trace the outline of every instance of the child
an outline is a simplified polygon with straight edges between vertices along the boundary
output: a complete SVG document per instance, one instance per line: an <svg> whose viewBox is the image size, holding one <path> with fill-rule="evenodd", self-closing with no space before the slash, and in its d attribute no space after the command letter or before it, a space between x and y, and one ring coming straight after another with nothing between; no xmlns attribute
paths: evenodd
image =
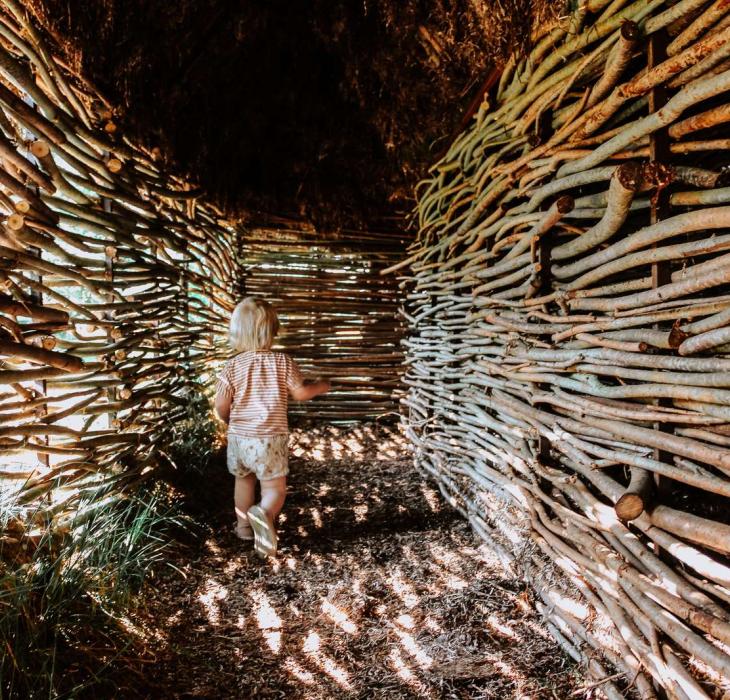
<svg viewBox="0 0 730 700"><path fill-rule="evenodd" d="M288 469L288 435L287 412L289 396L298 401L308 400L331 389L329 381L304 381L298 366L288 355L270 350L279 329L278 317L270 304L260 298L248 297L235 307L230 323L229 342L238 353L227 362L218 378L215 405L218 416L228 424L228 469L235 477L234 501L237 520L234 530L240 539L253 540L256 551L260 556L273 556L277 549L277 538L274 523L285 501ZM261 483L261 503L254 506L256 479Z"/></svg>

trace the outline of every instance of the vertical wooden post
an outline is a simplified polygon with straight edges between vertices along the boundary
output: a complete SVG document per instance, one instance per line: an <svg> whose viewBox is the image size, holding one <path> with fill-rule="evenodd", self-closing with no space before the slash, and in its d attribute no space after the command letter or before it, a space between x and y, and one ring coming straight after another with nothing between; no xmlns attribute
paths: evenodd
<svg viewBox="0 0 730 700"><path fill-rule="evenodd" d="M31 303L43 304L43 293L32 289L28 293L28 298ZM40 393L44 398L47 394L47 384L46 380L40 380L32 383L35 390ZM48 467L49 465L49 457L47 453L36 452L36 456L39 462ZM33 246L29 246L28 253L41 259L42 255L42 249ZM32 272L27 272L29 278L37 282L42 283L42 275ZM48 410L47 404L43 404L42 408L44 415ZM46 435L43 441L45 445L49 445L49 437Z"/></svg>
<svg viewBox="0 0 730 700"><path fill-rule="evenodd" d="M29 300L33 303L43 304L43 296L42 292L31 289L28 294ZM44 398L47 394L47 384L46 380L41 380L33 383L34 389L40 393ZM50 462L48 453L37 453L36 454L38 461L48 467ZM34 246L28 246L28 253L42 259L42 250ZM42 274L29 271L27 273L30 279L42 283ZM26 182L26 187L33 190L36 197L39 197L39 186ZM51 442L47 434L42 440L47 447ZM47 414L48 410L48 406L45 402L42 406L43 413ZM37 111L37 106L31 102L32 108ZM50 504L50 491L47 495L47 499Z"/></svg>
<svg viewBox="0 0 730 700"><path fill-rule="evenodd" d="M240 229L243 227L238 227L236 231L236 245L238 260L237 277L235 281L236 290L239 298L244 298L246 295L246 278L242 271L244 267L243 263L245 259L246 248L243 231Z"/></svg>
<svg viewBox="0 0 730 700"><path fill-rule="evenodd" d="M183 261L181 266L180 281L181 294L184 295L183 302L184 307L183 312L183 316L185 323L185 333L188 333L191 325L190 310L190 303L189 264L187 261ZM188 387L192 385L190 378L192 376L191 367L191 356L190 343L185 341L183 351L183 362L184 376Z"/></svg>
<svg viewBox="0 0 730 700"><path fill-rule="evenodd" d="M671 159L669 145L668 127L664 127L651 133L649 139L650 161L663 165L669 165ZM648 47L648 69L651 69L666 59L666 51L667 39L666 32L663 30L650 36ZM665 188L661 188L652 199L650 213L651 225L669 217L669 196ZM662 108L668 100L665 85L659 85L651 90L648 97L649 103L649 114L654 113ZM669 266L666 261L652 263L652 278L654 288L670 282Z"/></svg>
<svg viewBox="0 0 730 700"><path fill-rule="evenodd" d="M114 279L114 263L115 251L110 251L108 246L105 249L105 281L113 283ZM102 196L102 203L103 211L107 213L113 213L113 203L111 199ZM111 403L116 402L118 393L115 387L111 386L106 390L107 400ZM108 343L113 344L114 338L111 326L105 324L105 332ZM113 423L117 417L117 411L111 411L107 413L108 427L112 429ZM113 314L106 310L103 314L104 320L113 320ZM114 299L113 295L106 295L106 300L111 303Z"/></svg>
<svg viewBox="0 0 730 700"><path fill-rule="evenodd" d="M649 138L650 162L662 166L669 166L671 160L668 129L664 127L651 133ZM668 37L664 29L651 35L648 44L648 62L647 69L650 70L665 60ZM654 224L669 217L670 204L667 189L660 186L656 194L651 200L650 223ZM651 269L652 287L656 288L667 284L672 280L669 261L654 262ZM652 89L649 94L649 114L654 113L662 108L668 100L667 91L663 84ZM654 449L654 458L660 461L672 462L672 455L660 449ZM667 480L655 474L655 483L660 494L667 486ZM655 429L662 431L669 431L672 429L664 423L655 423ZM658 399L656 405L668 405L667 400ZM662 169L657 168L657 173Z"/></svg>
<svg viewBox="0 0 730 700"><path fill-rule="evenodd" d="M551 293L551 252L553 244L552 236L548 233L540 236L537 244L536 253L536 262L538 266L538 285L537 296L543 296ZM545 464L549 464L552 460L550 452L551 445L549 440L541 435L538 439L538 452L541 463ZM546 481L544 487L548 486Z"/></svg>

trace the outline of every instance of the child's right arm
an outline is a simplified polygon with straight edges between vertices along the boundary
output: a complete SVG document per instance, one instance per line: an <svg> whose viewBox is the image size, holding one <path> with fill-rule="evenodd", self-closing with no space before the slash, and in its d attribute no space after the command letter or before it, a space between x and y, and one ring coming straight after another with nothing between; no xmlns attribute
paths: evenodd
<svg viewBox="0 0 730 700"><path fill-rule="evenodd" d="M291 397L296 401L306 401L325 393L331 389L331 385L329 381L320 379L316 380L305 380L297 363L287 355L287 386Z"/></svg>
<svg viewBox="0 0 730 700"><path fill-rule="evenodd" d="M227 362L218 378L216 385L216 393L214 403L215 411L219 419L228 424L230 417L230 412L234 391L231 381L230 362Z"/></svg>
<svg viewBox="0 0 730 700"><path fill-rule="evenodd" d="M231 398L229 395L218 393L215 398L215 404L214 402L215 411L219 419L224 423L228 423L230 419Z"/></svg>
<svg viewBox="0 0 730 700"><path fill-rule="evenodd" d="M297 387L290 389L290 393L293 399L297 401L306 401L331 390L331 383L327 380L308 380Z"/></svg>

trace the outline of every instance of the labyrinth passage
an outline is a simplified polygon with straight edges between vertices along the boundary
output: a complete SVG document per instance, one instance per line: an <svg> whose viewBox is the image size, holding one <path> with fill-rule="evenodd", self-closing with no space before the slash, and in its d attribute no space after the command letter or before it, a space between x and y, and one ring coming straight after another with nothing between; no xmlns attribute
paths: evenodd
<svg viewBox="0 0 730 700"><path fill-rule="evenodd" d="M295 9L246 3L143 3L4 0L0 5L0 647L0 697L596 698L726 700L730 695L730 9L729 0L441 1L393 0ZM266 298L277 309L284 328L273 349L289 353L309 376L330 379L332 392L290 407L292 476L277 558L259 561L232 532L232 484L224 464L226 429L211 411L215 379L231 352L227 336L231 311L248 295Z"/></svg>
<svg viewBox="0 0 730 700"><path fill-rule="evenodd" d="M358 428L295 432L290 493L280 531L281 553L275 562L259 560L251 547L233 537L227 496L232 482L223 464L216 464L204 494L194 480L179 487L201 530L200 538L176 553L171 563L177 568L160 579L136 624L139 645L156 670L142 681L129 675L118 687L125 697L282 697L442 698L565 697L580 687L580 675L572 660L566 659L534 612L531 592L519 578L505 573L493 552L440 497L435 487L407 468L411 458L400 430L366 424Z"/></svg>

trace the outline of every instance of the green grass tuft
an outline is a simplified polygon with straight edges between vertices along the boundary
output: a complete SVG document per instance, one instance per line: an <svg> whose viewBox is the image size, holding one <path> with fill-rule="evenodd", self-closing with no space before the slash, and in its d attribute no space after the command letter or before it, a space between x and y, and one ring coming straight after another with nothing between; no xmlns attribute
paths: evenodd
<svg viewBox="0 0 730 700"><path fill-rule="evenodd" d="M72 698L103 681L104 671L133 641L124 623L124 615L147 576L163 562L171 528L185 526L183 517L168 503L165 494L153 488L144 487L132 496L101 492L82 502L73 518L62 532L41 529L37 535L32 532L14 538L20 542L3 543L0 558L0 698ZM6 525L21 516L18 503L0 503L0 524Z"/></svg>
<svg viewBox="0 0 730 700"><path fill-rule="evenodd" d="M210 401L202 390L191 395L191 399L187 407L187 415L184 419L177 422L174 427L174 436L166 450L166 454L177 468L186 471L191 471L198 474L204 474L211 465L220 447L220 442L222 425L215 421Z"/></svg>

